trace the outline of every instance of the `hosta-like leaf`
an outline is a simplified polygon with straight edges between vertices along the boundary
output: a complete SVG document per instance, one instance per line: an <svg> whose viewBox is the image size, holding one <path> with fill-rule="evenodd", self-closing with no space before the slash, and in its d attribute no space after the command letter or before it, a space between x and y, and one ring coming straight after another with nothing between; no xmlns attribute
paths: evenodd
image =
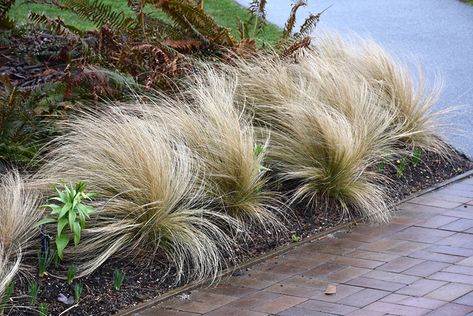
<svg viewBox="0 0 473 316"><path fill-rule="evenodd" d="M61 218L67 214L70 209L71 209L72 205L70 202L67 202L63 207L60 212L58 218Z"/></svg>
<svg viewBox="0 0 473 316"><path fill-rule="evenodd" d="M73 225L76 219L76 214L75 210L71 209L68 214L69 224L70 230L73 231Z"/></svg>
<svg viewBox="0 0 473 316"><path fill-rule="evenodd" d="M58 255L61 260L63 259L63 253L68 244L70 239L69 236L65 235L61 235L63 236L57 236L55 240L56 245L57 247Z"/></svg>
<svg viewBox="0 0 473 316"><path fill-rule="evenodd" d="M38 222L34 225L34 227L38 227L42 225L53 223L56 223L57 221L56 219L50 218L47 218L43 219Z"/></svg>
<svg viewBox="0 0 473 316"><path fill-rule="evenodd" d="M62 218L58 220L57 231L57 236L61 236L64 229L67 225L68 223L68 219L65 217Z"/></svg>
<svg viewBox="0 0 473 316"><path fill-rule="evenodd" d="M79 243L81 234L81 228L79 223L78 222L74 222L73 227L74 227L73 231L74 237L74 244L76 247Z"/></svg>

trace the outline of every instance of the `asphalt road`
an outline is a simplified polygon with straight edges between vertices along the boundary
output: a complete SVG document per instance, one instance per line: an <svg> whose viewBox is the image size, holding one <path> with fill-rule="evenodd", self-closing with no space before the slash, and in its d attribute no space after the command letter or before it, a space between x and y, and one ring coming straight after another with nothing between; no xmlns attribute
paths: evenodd
<svg viewBox="0 0 473 316"><path fill-rule="evenodd" d="M457 0L308 0L309 6L300 10L298 22L302 23L308 12L317 13L332 5L323 15L314 35L323 30L336 31L347 36L354 33L373 38L395 55L403 60L413 63L421 63L424 67L427 79L432 82L439 78L443 83L443 94L435 109L441 109L453 106L459 108L445 119L450 126L442 131L449 143L473 158L473 6L466 5ZM268 0L267 16L270 21L280 26L284 25L290 10L291 0ZM250 0L237 0L243 5L247 5Z"/></svg>

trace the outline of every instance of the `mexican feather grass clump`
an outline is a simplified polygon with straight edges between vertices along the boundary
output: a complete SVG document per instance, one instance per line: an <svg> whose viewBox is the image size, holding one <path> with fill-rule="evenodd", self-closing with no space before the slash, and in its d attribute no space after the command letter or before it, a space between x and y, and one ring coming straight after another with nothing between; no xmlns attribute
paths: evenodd
<svg viewBox="0 0 473 316"><path fill-rule="evenodd" d="M405 66L396 61L379 46L368 40L360 39L358 43L349 43L334 35L327 35L320 38L313 49L301 51L295 60L272 58L257 59L257 63L241 62L235 67L227 68L227 73L237 73L239 99L248 101L242 106L254 116L256 125L271 128L271 137L268 155L280 178L298 183L292 194L292 201L324 202L326 206L335 201L348 216L357 215L371 220L384 222L389 219L389 205L383 188L389 180L375 169L379 163L388 163L405 154L410 147L420 147L425 150L445 154L445 146L438 136L439 113L432 112L438 90L426 91L422 76L414 80Z"/></svg>
<svg viewBox="0 0 473 316"><path fill-rule="evenodd" d="M96 192L101 199L96 205L97 213L90 221L90 226L85 229L79 247L71 248L65 257L82 262L78 269L80 275L90 274L112 255L123 254L149 255L164 254L176 270L177 281L184 275L189 279L215 278L225 264L224 256L232 253L232 239L220 227L232 227L235 231L239 230L238 223L228 216L207 208L208 201L202 201L201 175L195 158L184 142L169 134L165 125L148 119L143 111L141 116L128 113L125 109L116 108L97 114L87 114L67 124L68 132L56 141L55 147L50 154L50 160L41 172L40 181L54 183L50 176L67 181L85 180L90 190Z"/></svg>
<svg viewBox="0 0 473 316"><path fill-rule="evenodd" d="M16 170L12 170L2 176L0 183L0 299L14 276L21 270L21 261L24 255L30 252L33 240L38 235L38 231L32 227L41 217L42 213L39 208L40 196L27 189L24 182Z"/></svg>
<svg viewBox="0 0 473 316"><path fill-rule="evenodd" d="M259 139L256 134L250 118L245 116L244 112L235 107L236 91L237 82L235 77L229 76L208 67L203 67L186 83L185 92L176 99L177 103L167 109L173 108L167 115L171 115L176 133L181 133L189 147L198 155L198 159L202 162L203 171L207 176L203 184L205 188L205 194L217 202L215 208L236 219L244 225L261 225L273 232L277 232L283 228L281 221L284 217L281 211L282 208L275 195L267 189L267 169L265 165L266 152L268 139ZM157 108L158 114L163 111ZM187 106L184 100L188 100Z"/></svg>
<svg viewBox="0 0 473 316"><path fill-rule="evenodd" d="M441 85L438 81L428 86L421 67L417 65L417 72L415 76L407 65L402 63L390 54L377 43L372 40L359 37L348 40L344 40L339 36L332 34L326 34L316 42L317 50L317 55L320 59L338 66L348 75L352 73L360 76L374 88L381 91L381 95L384 99L383 106L395 115L396 119L394 123L404 134L402 141L408 145L422 148L428 151L433 151L446 157L448 151L445 144L438 135L439 130L445 127L440 117L450 110L434 111L433 109L439 98L441 91Z"/></svg>

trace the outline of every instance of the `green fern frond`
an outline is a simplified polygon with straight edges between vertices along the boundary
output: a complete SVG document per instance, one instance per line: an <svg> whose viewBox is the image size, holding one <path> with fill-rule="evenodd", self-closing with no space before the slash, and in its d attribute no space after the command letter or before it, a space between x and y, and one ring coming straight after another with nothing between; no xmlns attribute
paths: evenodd
<svg viewBox="0 0 473 316"><path fill-rule="evenodd" d="M61 3L66 6L68 10L78 15L84 19L88 20L94 23L99 27L106 25L119 30L126 31L135 27L136 27L136 20L126 16L124 12L115 12L112 7L98 0L61 0Z"/></svg>
<svg viewBox="0 0 473 316"><path fill-rule="evenodd" d="M188 0L155 0L154 5L163 11L182 29L202 40L229 47L234 46L236 42L231 34L230 30L217 24L213 18L211 17L200 7Z"/></svg>
<svg viewBox="0 0 473 316"><path fill-rule="evenodd" d="M47 29L60 35L81 36L82 32L78 29L73 26L66 25L63 20L59 18L53 19L49 17L44 14L34 13L36 12L30 12L28 16L29 22L36 26L40 26Z"/></svg>
<svg viewBox="0 0 473 316"><path fill-rule="evenodd" d="M0 29L11 29L15 27L15 24L13 20L6 16L8 12L15 3L15 0L0 0Z"/></svg>
<svg viewBox="0 0 473 316"><path fill-rule="evenodd" d="M15 3L15 0L0 0L0 18L6 17L6 16L8 12Z"/></svg>
<svg viewBox="0 0 473 316"><path fill-rule="evenodd" d="M291 34L294 28L296 20L296 15L299 8L307 5L307 4L306 0L298 0L293 3L290 14L287 21L286 22L283 32L282 39L287 39Z"/></svg>

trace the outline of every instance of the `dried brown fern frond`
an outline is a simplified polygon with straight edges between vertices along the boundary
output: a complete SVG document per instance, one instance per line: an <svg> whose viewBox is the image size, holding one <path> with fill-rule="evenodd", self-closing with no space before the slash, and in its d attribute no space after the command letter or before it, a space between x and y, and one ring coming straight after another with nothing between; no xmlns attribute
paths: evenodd
<svg viewBox="0 0 473 316"><path fill-rule="evenodd" d="M295 35L294 33L294 39L297 40L304 38L302 37L310 36L310 35L314 30L317 25L320 21L320 18L323 13L331 7L331 6L328 7L315 15L310 13L309 17L306 18L304 22L301 26L299 30Z"/></svg>
<svg viewBox="0 0 473 316"><path fill-rule="evenodd" d="M296 22L296 18L297 12L299 8L307 5L307 1L305 0L296 0L292 5L291 11L287 20L285 24L285 26L283 30L283 34L281 40L284 40L288 38L291 34L294 28Z"/></svg>

